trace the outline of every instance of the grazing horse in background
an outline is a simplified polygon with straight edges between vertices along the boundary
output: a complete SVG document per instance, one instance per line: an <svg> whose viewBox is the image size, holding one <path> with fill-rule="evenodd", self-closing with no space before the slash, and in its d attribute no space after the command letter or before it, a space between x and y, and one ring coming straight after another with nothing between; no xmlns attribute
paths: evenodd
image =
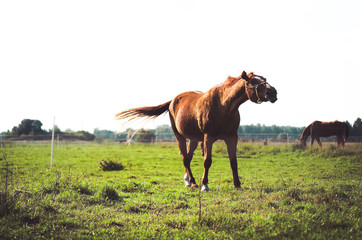
<svg viewBox="0 0 362 240"><path fill-rule="evenodd" d="M322 148L322 145L320 141L320 137L327 137L334 136L334 134L337 138L337 143L339 147L341 143L343 147L345 142L346 142L349 135L349 128L347 124L346 123L337 121L329 122L314 121L314 122L309 125L309 126L305 128L301 136L300 141L303 146L306 146L306 142L308 137L310 136L311 138L311 146L312 146L315 139L316 139L318 143Z"/></svg>
<svg viewBox="0 0 362 240"><path fill-rule="evenodd" d="M231 167L233 175L233 180L235 188L240 188L241 185L238 174L237 159L237 149L238 137L237 132L240 122L240 117L238 109L240 105L248 100L257 103L269 101L273 103L277 100L277 93L276 89L267 83L264 77L256 75L252 72L248 74L244 71L239 77L228 77L224 83L212 88L208 91L204 93L191 91L179 94L173 100L157 106L135 108L124 111L116 115L116 119L127 119L131 120L138 117L146 117L151 118L156 117L167 111L169 112L172 129L174 133L181 153L185 171L184 179L185 181L185 186L197 187L196 182L191 170L190 165L194 152L197 147L199 142L203 142L204 162L204 171L202 181L203 186L202 190L209 191L208 182L208 175L209 169L212 163L212 146L215 141L220 139L226 142ZM188 139L189 141L188 148L186 145Z"/></svg>

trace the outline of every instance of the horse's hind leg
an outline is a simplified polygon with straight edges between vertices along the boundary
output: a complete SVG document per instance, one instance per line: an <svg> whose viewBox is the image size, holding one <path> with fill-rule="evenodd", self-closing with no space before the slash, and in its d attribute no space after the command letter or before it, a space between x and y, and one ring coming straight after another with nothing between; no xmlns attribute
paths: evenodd
<svg viewBox="0 0 362 240"><path fill-rule="evenodd" d="M215 141L215 139L213 139L205 135L204 140L204 155L205 153L204 160L204 172L203 176L202 181L203 186L201 190L204 191L209 191L210 189L208 186L208 173L212 163L212 146Z"/></svg>
<svg viewBox="0 0 362 240"><path fill-rule="evenodd" d="M190 141L189 149L187 151L186 146L186 138L178 134L175 134L178 144L182 157L183 162L185 169L185 173L184 178L186 187L197 187L196 182L194 178L191 170L190 165L193 155L194 150L197 148L197 142Z"/></svg>
<svg viewBox="0 0 362 240"><path fill-rule="evenodd" d="M187 157L185 158L183 158L185 169L185 173L184 178L185 182L185 186L188 187L192 186L193 187L197 187L195 180L192 174L190 166L191 165L191 161L193 157L194 152L196 149L198 145L198 143L199 142L190 140L188 147L187 153ZM185 164L186 162L186 166Z"/></svg>

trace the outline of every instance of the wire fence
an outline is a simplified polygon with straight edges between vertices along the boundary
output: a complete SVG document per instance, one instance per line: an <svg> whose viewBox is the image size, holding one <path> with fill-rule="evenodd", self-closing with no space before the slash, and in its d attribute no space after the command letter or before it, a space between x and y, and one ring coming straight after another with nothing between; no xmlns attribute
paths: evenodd
<svg viewBox="0 0 362 240"><path fill-rule="evenodd" d="M302 134L279 133L243 133L238 135L240 141L245 142L262 142L266 143L271 142L284 142L289 143L298 142ZM156 133L153 142L176 142L176 139L173 133ZM335 136L330 137L321 137L321 142L338 142ZM349 136L348 141L351 142L362 142L362 136ZM124 137L122 138L116 138L113 140L121 142L125 142L136 141L132 138L131 140L129 137Z"/></svg>
<svg viewBox="0 0 362 240"><path fill-rule="evenodd" d="M100 143L111 142L128 143L128 144L137 142L150 143L175 142L177 141L173 133L156 133L154 138L149 141L144 141L141 139L136 140L134 136L131 135L120 137L116 135L110 138L96 138L91 141L85 138L76 138L71 134L65 134L55 134L54 143L55 146L60 146L58 145L74 142L79 142L79 144L85 144L91 142ZM243 133L238 135L241 142L249 142L254 143L254 142L267 144L270 143L295 143L299 142L300 134L278 133ZM0 148L2 148L6 145L11 144L31 143L32 142L39 144L49 144L51 141L51 135L22 136L18 137L3 135L0 134ZM349 136L348 142L362 142L362 136ZM321 142L336 142L336 136L325 138L321 138Z"/></svg>

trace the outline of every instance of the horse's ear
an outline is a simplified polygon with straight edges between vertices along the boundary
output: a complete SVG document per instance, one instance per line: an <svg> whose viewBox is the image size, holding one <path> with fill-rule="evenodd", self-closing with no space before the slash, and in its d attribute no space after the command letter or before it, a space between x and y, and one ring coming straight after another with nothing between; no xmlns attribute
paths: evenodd
<svg viewBox="0 0 362 240"><path fill-rule="evenodd" d="M254 72L250 72L248 75L249 80L250 79L254 78Z"/></svg>
<svg viewBox="0 0 362 240"><path fill-rule="evenodd" d="M241 75L241 78L247 81L249 81L249 78L246 72L244 70Z"/></svg>

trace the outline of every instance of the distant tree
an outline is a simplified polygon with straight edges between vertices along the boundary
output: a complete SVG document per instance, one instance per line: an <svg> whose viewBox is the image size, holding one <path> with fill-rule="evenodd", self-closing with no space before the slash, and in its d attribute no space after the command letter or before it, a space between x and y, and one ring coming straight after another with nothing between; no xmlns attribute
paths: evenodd
<svg viewBox="0 0 362 240"><path fill-rule="evenodd" d="M141 129L137 134L135 140L135 141L140 142L145 142L150 143L155 141L156 136L152 131L148 130Z"/></svg>
<svg viewBox="0 0 362 240"><path fill-rule="evenodd" d="M72 133L74 131L72 130L69 128L68 127L65 131L65 133Z"/></svg>
<svg viewBox="0 0 362 240"><path fill-rule="evenodd" d="M358 136L362 136L362 122L361 118L357 118L353 125L353 135Z"/></svg>
<svg viewBox="0 0 362 240"><path fill-rule="evenodd" d="M19 132L18 127L14 126L12 129L12 131L7 133L7 135L9 135L20 136Z"/></svg>
<svg viewBox="0 0 362 240"><path fill-rule="evenodd" d="M278 141L287 141L288 137L288 134L286 133L280 133L277 138Z"/></svg>
<svg viewBox="0 0 362 240"><path fill-rule="evenodd" d="M349 135L354 135L353 132L353 128L351 124L347 121L344 122L347 124L347 125L349 129Z"/></svg>
<svg viewBox="0 0 362 240"><path fill-rule="evenodd" d="M84 131L79 131L73 134L75 135L75 136L79 138L79 140L87 141L91 141L95 140L95 135L92 134L88 132Z"/></svg>
<svg viewBox="0 0 362 240"><path fill-rule="evenodd" d="M157 140L160 141L172 141L174 139L174 135L172 129L169 125L161 125L157 127L155 131L157 135Z"/></svg>
<svg viewBox="0 0 362 240"><path fill-rule="evenodd" d="M165 133L170 134L168 133L173 133L173 132L170 126L165 124L166 125L161 125L156 127L156 131L159 135L161 132L161 134Z"/></svg>
<svg viewBox="0 0 362 240"><path fill-rule="evenodd" d="M21 121L21 123L17 126L18 127L14 126L10 134L11 135L19 136L24 135L39 135L47 133L42 129L42 125L44 125L38 120L25 119Z"/></svg>
<svg viewBox="0 0 362 240"><path fill-rule="evenodd" d="M267 126L258 124L256 125L244 125L240 126L238 130L238 134L241 135L242 133L247 134L277 134L281 133L296 134L301 134L304 129L304 127L300 127L280 126L274 125L270 126Z"/></svg>
<svg viewBox="0 0 362 240"><path fill-rule="evenodd" d="M62 134L62 132L58 126L56 125L54 125L54 133L57 134ZM51 130L48 132L52 132L52 128Z"/></svg>
<svg viewBox="0 0 362 240"><path fill-rule="evenodd" d="M128 131L131 131L129 130L133 131L133 130L129 128L130 129L125 130L127 131L121 132L116 134L116 140L119 141L126 141L128 136Z"/></svg>
<svg viewBox="0 0 362 240"><path fill-rule="evenodd" d="M108 130L100 130L97 128L95 128L93 133L97 138L106 139L115 139L116 137L116 136L115 132Z"/></svg>
<svg viewBox="0 0 362 240"><path fill-rule="evenodd" d="M239 126L238 129L237 133L238 135L239 136L243 134L243 130L242 126Z"/></svg>

